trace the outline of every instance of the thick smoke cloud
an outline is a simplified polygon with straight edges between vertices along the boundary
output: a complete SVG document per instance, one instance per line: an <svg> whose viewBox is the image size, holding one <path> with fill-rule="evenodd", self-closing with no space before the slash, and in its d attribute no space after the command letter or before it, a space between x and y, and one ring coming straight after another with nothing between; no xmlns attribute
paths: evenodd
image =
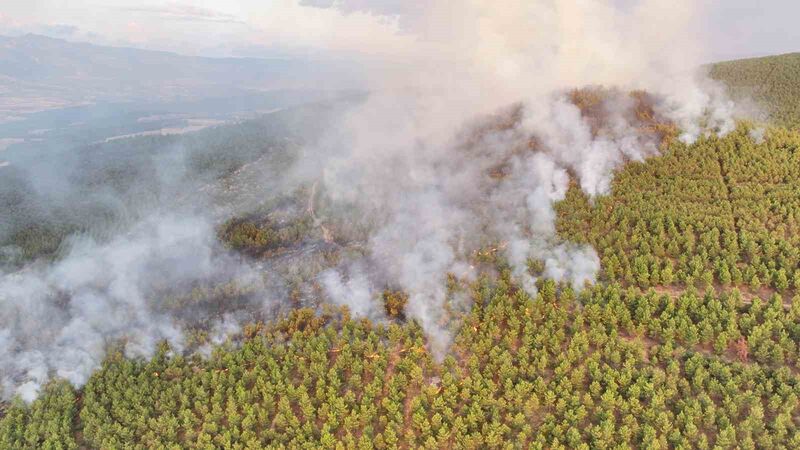
<svg viewBox="0 0 800 450"><path fill-rule="evenodd" d="M614 171L627 161L640 160L658 154L658 140L639 131L628 90L641 88L653 94L656 115L679 125L687 143L708 131L724 132L732 127L732 108L719 89L695 71L702 59L693 23L703 7L692 0L645 0L623 10L603 1L509 0L498 3L474 0L384 3L309 1L305 4L397 17L407 46L383 55L387 65L367 73L375 90L360 106L344 111L316 145L304 149L288 185L271 184L277 190L318 182L327 202L327 212L310 210L326 241L334 240L324 222L352 210L352 229L367 230L361 257L346 258L339 266L322 271L315 281L331 302L348 305L356 315L381 319L380 291L387 287L405 290L409 297L405 315L420 322L436 355L444 355L450 342L451 307L445 281L448 274L472 281L482 268L473 266L475 252L490 246L507 258L516 278L533 293L536 280L527 268L530 259L544 262L544 275L580 288L595 278L600 262L593 249L561 241L556 234L554 203L564 198L572 179L591 197L609 192ZM99 364L108 346L122 341L128 355L150 355L162 339L182 350L187 320L206 322L213 343L236 331L239 323L286 294L282 283L263 280L270 267L253 267L220 250L211 221L188 214L154 215L108 242L77 241L64 259L46 267L35 266L0 278L0 373L4 396L18 394L29 400L53 374L81 385ZM206 305L171 310L159 302L162 287L187 286L208 280L236 280L260 293L234 307L212 308ZM586 85L616 86L602 105L603 125L600 130L569 98L565 90ZM381 50L364 41L364 53L381 56Z"/></svg>
<svg viewBox="0 0 800 450"><path fill-rule="evenodd" d="M578 2L557 0L486 2L476 0L427 2L425 10L396 8L389 2L369 3L343 0L319 6L361 11L398 18L412 38L404 54L409 69L378 73L374 84L383 87L355 111L348 114L321 145L317 157L327 191L333 201L359 204L375 227L369 239L370 273L409 292L408 316L417 319L429 335L432 349L441 355L448 344L445 277L449 272L469 279L476 274L469 264L471 254L483 245L496 242L523 285L533 292L535 284L527 266L529 260L544 261L544 275L579 288L596 277L600 261L593 249L559 241L556 234L554 203L564 198L571 178L591 197L609 192L614 171L627 161L640 161L658 153L658 140L639 131L629 90L645 90L653 94L655 114L681 127L681 139L689 143L705 132L725 133L733 128L732 107L720 89L698 72L702 46L696 42L695 18L702 13L702 4L692 1L645 0L622 9L613 2L587 0ZM591 85L617 87L603 104L603 129L599 132L567 95L567 89ZM360 311L371 308L362 303L378 295L348 295L340 289L328 289L330 295ZM348 267L339 271L340 280L333 283L331 273L326 274L327 286L347 285L347 279L363 280L365 274Z"/></svg>
<svg viewBox="0 0 800 450"><path fill-rule="evenodd" d="M127 356L144 356L152 354L159 342L166 340L178 351L184 347L183 329L196 313L219 328L231 330L230 317L216 317L205 304L190 304L172 311L164 308L159 294L179 286L189 286L193 283L224 279L245 286L263 288L261 275L220 250L213 229L206 219L198 217L175 217L158 215L144 221L125 234L103 244L88 240L74 243L70 255L49 267L34 267L0 278L0 375L5 396L16 393L26 400L33 400L41 386L52 374L80 386L100 364L107 347L122 341Z"/></svg>

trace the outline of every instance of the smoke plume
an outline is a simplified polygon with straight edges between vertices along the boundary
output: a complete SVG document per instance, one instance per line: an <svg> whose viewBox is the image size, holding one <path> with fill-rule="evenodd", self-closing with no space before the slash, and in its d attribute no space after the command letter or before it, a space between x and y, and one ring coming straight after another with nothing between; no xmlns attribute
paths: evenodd
<svg viewBox="0 0 800 450"><path fill-rule="evenodd" d="M363 304L379 294L363 295L364 276L386 281L409 293L407 315L419 321L430 337L432 350L441 355L448 344L445 279L448 273L471 279L470 255L486 245L498 242L516 277L533 293L536 281L527 268L531 259L544 262L543 276L570 283L577 289L595 278L600 261L593 249L560 241L556 235L554 203L564 198L571 178L591 197L608 193L615 170L627 161L640 161L659 153L660 134L643 132L642 101L647 102L648 114L661 124L674 124L681 130L680 139L687 143L708 132L726 133L733 128L732 107L720 88L698 72L702 58L693 21L702 13L702 4L692 1L643 0L625 8L608 1L510 0L498 3L473 0L426 2L426 8L410 8L391 2L342 1L314 3L318 6L338 8L345 12L364 11L397 19L407 36L408 46L400 52L405 65L376 74L372 84L379 87L364 104L344 116L317 148L318 172L332 201L359 205L373 230L368 239L368 275L349 266L338 271L341 279L333 283L331 272L325 276L329 294L358 311L375 310ZM584 109L569 90L586 86L603 97ZM358 282L360 294L330 288L349 284L348 278ZM307 165L298 172L307 176Z"/></svg>
<svg viewBox="0 0 800 450"><path fill-rule="evenodd" d="M348 305L356 315L382 319L381 290L400 289L409 295L405 315L424 327L435 355L444 355L450 342L451 306L445 281L448 275L470 281L480 274L473 255L487 248L504 256L517 279L533 294L537 277L550 277L579 289L595 279L600 260L592 248L562 241L556 233L554 204L565 197L572 179L590 197L609 193L614 171L627 161L639 161L658 154L661 135L650 127L674 123L686 143L705 133L732 130L732 107L719 88L697 71L703 59L695 19L703 13L703 3L692 0L644 0L623 7L612 1L510 0L491 2L478 0L410 2L347 0L304 0L304 5L379 15L397 22L401 43L386 53L364 40L364 54L379 56L381 64L366 67L372 93L359 105L344 110L317 142L304 148L291 173L291 182L270 182L270 189L289 191L299 185L315 185L308 207L327 244L338 238L325 223L346 216L351 230L365 230L361 248L336 266L319 271L316 282L331 302ZM149 355L163 339L179 351L187 346L183 331L193 323L203 323L215 344L286 295L286 285L273 279L271 263L250 264L220 249L211 219L188 214L163 215L164 207L115 238L103 242L75 241L66 257L50 265L36 265L0 278L0 376L5 397L16 394L30 400L51 376L63 377L80 386L100 363L108 346L121 342L128 355ZM249 287L225 303L164 301L174 287L191 288L212 279ZM313 211L317 181L327 208ZM531 260L543 263L541 274L528 270ZM571 89L592 86L582 94Z"/></svg>
<svg viewBox="0 0 800 450"><path fill-rule="evenodd" d="M54 375L78 385L83 384L94 369L98 367L107 348L121 341L127 356L144 356L152 354L158 342L166 340L178 351L184 347L184 327L195 322L223 323L227 318L216 316L213 305L203 304L201 300L186 300L184 304L168 305L163 302L165 292L180 286L190 286L215 280L225 280L251 292L264 288L261 275L219 250L214 231L207 220L197 217L156 216L144 221L125 234L103 244L88 240L74 243L70 254L59 262L47 267L32 267L0 279L0 372L4 394L18 393L25 400L33 399L43 383ZM244 302L253 307L255 299L248 299Z"/></svg>

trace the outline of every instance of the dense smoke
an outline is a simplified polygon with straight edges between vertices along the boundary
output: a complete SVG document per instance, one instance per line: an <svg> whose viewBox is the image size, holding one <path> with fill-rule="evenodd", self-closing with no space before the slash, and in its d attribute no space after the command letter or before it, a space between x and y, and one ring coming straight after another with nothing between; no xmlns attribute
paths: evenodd
<svg viewBox="0 0 800 450"><path fill-rule="evenodd" d="M578 290L599 271L599 259L593 249L559 241L556 234L553 204L564 198L572 177L589 197L609 193L614 170L627 161L640 161L659 152L659 137L642 133L632 89L648 91L652 115L680 127L683 142L691 142L704 132L725 133L733 128L732 108L720 89L698 72L700 60L692 21L702 8L692 1L646 0L624 9L611 2L591 0L579 2L553 0L489 2L475 1L433 1L425 9L394 6L395 2L344 2L315 4L350 11L360 10L395 17L410 37L403 56L413 63L387 77L381 72L374 84L383 87L358 108L345 116L319 147L320 172L331 200L358 204L375 227L369 238L369 275L344 267L335 283L328 272L325 278L329 295L359 311L376 311L362 302L374 301L378 293L363 294L370 284L363 281L368 275L400 287L410 295L407 314L419 321L431 339L431 348L441 355L447 344L445 275L449 273L469 279L475 275L469 264L471 254L485 244L499 243L516 276L531 292L536 288L527 263L533 259L544 262L544 276L571 283ZM620 89L592 89L603 94L599 124L569 97L570 88L599 85ZM359 294L340 287L357 284Z"/></svg>
<svg viewBox="0 0 800 450"><path fill-rule="evenodd" d="M356 315L381 318L380 292L390 286L410 295L405 315L421 323L437 356L445 353L450 339L446 275L472 281L482 268L474 267L472 254L488 246L503 254L518 280L533 293L536 279L528 268L529 261L542 261L544 275L580 288L595 278L600 262L593 249L560 240L556 234L554 203L565 197L571 179L590 197L609 192L614 171L627 161L639 161L659 153L659 135L643 132L636 99L629 90L646 89L649 113L660 121L678 124L687 143L706 132L725 132L732 128L732 108L716 86L695 71L701 61L693 19L702 12L694 0L645 0L623 9L603 1L511 0L500 2L436 0L409 7L408 2L306 1L307 5L384 15L398 22L407 46L383 57L384 66L370 74L373 92L363 103L345 111L316 144L305 148L283 190L320 181L330 211L358 211L352 225L367 230L363 254L321 272L316 281L332 302L348 305ZM108 346L121 341L128 355L151 355L159 341L166 340L178 351L185 346L183 331L190 322L204 322L216 343L277 300L287 297L283 283L271 279L267 268L250 265L220 248L211 219L185 214L163 216L164 207L118 237L102 243L89 240L74 242L65 258L46 267L36 266L0 278L0 372L4 396L18 394L30 401L49 378L56 375L81 385L99 364ZM190 288L209 279L251 286L235 303L166 306L163 293L177 287ZM570 97L570 89L590 85L606 86L596 112L602 119L599 123ZM331 217L311 212L318 225ZM381 55L365 41L365 53Z"/></svg>
<svg viewBox="0 0 800 450"><path fill-rule="evenodd" d="M197 217L173 217L167 215L151 217L136 226L129 232L103 244L88 240L74 243L71 252L63 260L45 268L32 267L0 279L0 373L5 394L17 392L25 400L33 399L43 383L53 375L66 379L77 385L83 384L100 363L107 347L121 340L127 356L151 355L159 341L166 340L178 351L184 346L183 327L195 321L210 321L221 327L228 318L214 315L214 306L196 301L173 305L164 304L165 293L179 286L185 287L214 280L225 280L253 291L263 291L264 283L259 273L220 251L214 231L205 219ZM245 300L249 308L266 306L261 298Z"/></svg>

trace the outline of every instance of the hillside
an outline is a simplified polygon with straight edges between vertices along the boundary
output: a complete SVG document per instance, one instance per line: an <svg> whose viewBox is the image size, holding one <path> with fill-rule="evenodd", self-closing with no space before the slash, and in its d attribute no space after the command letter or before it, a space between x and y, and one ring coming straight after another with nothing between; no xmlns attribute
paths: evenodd
<svg viewBox="0 0 800 450"><path fill-rule="evenodd" d="M0 4L0 450L319 450L625 450L800 450L800 52L800 26L800 0L769 8L764 2L675 0L487 0L79 1L10 1Z"/></svg>
<svg viewBox="0 0 800 450"><path fill-rule="evenodd" d="M353 74L347 66L334 61L272 58L213 58L182 55L168 52L105 46L63 40L32 34L14 37L0 36L0 123L21 118L30 113L70 107L112 102L134 102L183 101L230 96L260 95L265 90L285 89L312 86L331 89L349 86ZM315 75L324 72L324 77Z"/></svg>
<svg viewBox="0 0 800 450"><path fill-rule="evenodd" d="M592 243L602 258L601 282L577 295L570 286L540 279L537 296L529 296L511 277L508 265L494 247L474 255L474 263L494 267L499 277L484 276L473 282L449 278L445 323L454 333L453 346L441 362L426 349L426 337L416 322L403 321L404 294L386 291L383 299L390 322L378 323L352 318L346 308L297 309L277 320L253 323L206 358L177 354L165 346L150 360L128 358L114 350L81 390L55 380L30 407L19 401L8 405L0 425L0 445L4 448L75 447L192 448L515 448L596 448L619 447L660 448L797 448L800 444L800 284L798 229L800 133L779 128L768 129L762 143L754 143L749 127L742 125L728 136L704 138L689 146L673 140L660 156L628 165L615 176L611 194L589 201L575 186L557 207L559 234L575 241ZM292 246L298 235L275 229L268 220L251 224L232 221L222 234L232 247L263 259ZM212 338L200 328L191 338L191 346L206 346ZM538 276L540 261L530 261L530 272ZM299 233L310 233L309 222L299 222Z"/></svg>
<svg viewBox="0 0 800 450"><path fill-rule="evenodd" d="M12 400L0 402L0 449L73 448L720 448L800 448L800 132L790 124L763 127L742 121L726 136L704 135L690 145L681 141L676 124L658 114L656 95L593 87L564 93L592 137L613 135L614 105L627 105L636 145L654 149L647 157L631 157L613 173L609 193L589 198L575 173L564 172L566 196L554 204L554 241L593 247L600 259L596 283L579 285L549 278L546 259L523 259L521 275L510 261L508 236L487 233L464 245L474 277L448 272L441 277L444 302L433 329L447 335L446 351L436 349L430 329L414 317L412 295L386 281L369 300L379 319L333 301L324 284L330 269L368 255L377 219L349 204L335 204L321 178L292 179L292 164L333 120L364 99L359 96L291 108L182 135L130 137L77 146L37 165L9 165L0 175L0 205L11 213L0 222L0 266L25 269L11 275L20 279L51 262L57 269L43 282L56 285L0 312L19 337L0 351L13 364L3 389L17 389ZM71 313L85 306L80 299L104 294L105 277L72 270L87 260L58 265L87 236L106 245L112 289L133 290L136 301L121 306L145 310L145 323L175 320L182 334L177 343L158 337L146 357L131 353L127 334L70 334L89 320L123 329L105 310L76 315L78 325L60 328L41 323L32 333L14 317L42 306L41 298L53 297L52 309ZM203 207L212 219L210 251L224 257L204 260L223 266L197 276L182 266L197 254L183 248L207 243L178 240L162 261L141 250L127 267L135 276L115 278L114 263L141 242L134 224L143 217ZM486 159L473 179L491 192L511 176L519 155L543 151L537 136L516 140L495 140L516 133L524 108L516 105L479 120L456 146L456 158ZM38 366L35 360L61 356L37 353L55 333L56 348L91 352L71 341L76 337L103 349L83 379L72 366ZM28 388L41 378L17 368L42 367L53 375L38 394ZM25 177L29 174L60 174L71 184L65 193L46 176ZM481 153L497 141L518 144ZM346 295L358 295L358 285L350 283ZM481 204L483 214L503 213ZM535 290L523 282L535 278Z"/></svg>
<svg viewBox="0 0 800 450"><path fill-rule="evenodd" d="M767 113L770 120L777 124L794 127L800 126L800 84L798 80L800 76L800 52L781 55L722 62L710 66L710 75L728 86L734 98L741 100L752 100Z"/></svg>
<svg viewBox="0 0 800 450"><path fill-rule="evenodd" d="M796 133L777 128L769 129L762 143L754 143L748 127L743 125L724 138L705 138L688 147L675 142L667 153L644 163L631 163L617 174L611 195L597 199L592 204L574 185L565 201L558 205L561 219L558 225L562 235L576 242L588 242L598 250L603 262L603 275L606 280L647 288L651 286L735 286L761 293L765 288L786 293L791 285L800 287L800 175L800 142Z"/></svg>
<svg viewBox="0 0 800 450"><path fill-rule="evenodd" d="M220 349L209 359L174 357L164 348L150 361L132 361L114 353L79 393L65 383L53 383L29 409L21 405L11 406L0 426L0 441L5 448L29 448L59 444L65 447L132 448L507 448L512 443L535 448L643 447L732 448L736 445L795 448L799 445L797 352L785 353L785 332L796 337L800 300L787 312L778 301L748 305L738 296L688 293L675 300L653 293L643 295L616 287L596 288L577 298L568 290L544 283L540 296L532 298L506 280L476 283L472 294L475 304L457 335L451 354L439 365L425 350L423 333L414 323L377 325L364 320L353 320L332 311L317 317L312 310L300 310L275 323L246 329L241 346Z"/></svg>
<svg viewBox="0 0 800 450"><path fill-rule="evenodd" d="M222 198L216 205L244 203L264 193L266 185L291 163L300 144L318 131L310 123L321 124L352 98L344 97L335 101L295 107L251 119L218 125L187 134L135 136L88 144L68 145L61 141L30 146L16 153L18 160L11 158L12 164L0 170L0 208L8 213L0 216L0 269L20 266L38 258L51 259L58 255L65 240L75 232L100 237L106 235L107 230L125 226L158 205L170 204L172 209L185 206L202 194L202 187ZM233 178L228 184L246 185L247 193L234 197L223 192L222 180ZM245 165L258 163L258 177L230 176Z"/></svg>

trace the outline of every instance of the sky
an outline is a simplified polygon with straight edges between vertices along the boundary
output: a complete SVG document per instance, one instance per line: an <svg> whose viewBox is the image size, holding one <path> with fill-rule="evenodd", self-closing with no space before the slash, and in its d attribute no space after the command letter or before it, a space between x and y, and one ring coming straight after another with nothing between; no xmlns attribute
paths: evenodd
<svg viewBox="0 0 800 450"><path fill-rule="evenodd" d="M390 56L394 48L403 48L409 39L413 39L413 22L424 4L419 0L183 0L170 1L150 0L0 0L0 34L11 35L30 32L79 41L173 51L188 54L211 56L241 56L332 55L375 52ZM709 61L760 55L800 51L800 28L793 23L800 14L800 3L796 0L697 0L705 6L695 19L707 43L706 56ZM623 8L636 4L638 0L608 0ZM492 2L501 7L502 1Z"/></svg>

